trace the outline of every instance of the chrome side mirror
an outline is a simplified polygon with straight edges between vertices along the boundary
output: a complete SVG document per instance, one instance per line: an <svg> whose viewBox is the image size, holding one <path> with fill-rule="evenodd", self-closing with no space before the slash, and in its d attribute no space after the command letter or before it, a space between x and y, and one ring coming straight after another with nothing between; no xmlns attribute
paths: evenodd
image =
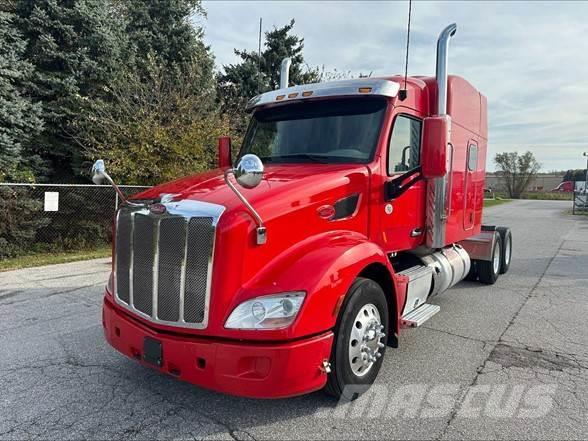
<svg viewBox="0 0 588 441"><path fill-rule="evenodd" d="M263 177L264 170L264 166L260 158L253 154L247 154L242 157L233 171L235 178L240 185L245 188L250 189L257 187L260 183Z"/></svg>
<svg viewBox="0 0 588 441"><path fill-rule="evenodd" d="M267 240L267 232L261 217L245 197L231 181L228 175L233 174L238 184L243 187L249 189L257 187L260 183L263 177L264 169L263 163L259 157L253 154L245 154L239 161L236 167L231 169L227 169L224 173L224 178L226 183L246 207L257 223L256 233L256 242L259 246L265 244Z"/></svg>
<svg viewBox="0 0 588 441"><path fill-rule="evenodd" d="M92 180L94 184L99 185L103 184L106 179L105 174L105 164L103 160L99 158L93 165L91 170L92 176Z"/></svg>
<svg viewBox="0 0 588 441"><path fill-rule="evenodd" d="M126 204L133 206L143 206L143 204L133 203L135 202L130 202L120 189L108 174L105 169L105 165L104 160L98 159L93 165L91 170L93 183L97 185L102 185L106 181L112 186L117 193L121 201Z"/></svg>

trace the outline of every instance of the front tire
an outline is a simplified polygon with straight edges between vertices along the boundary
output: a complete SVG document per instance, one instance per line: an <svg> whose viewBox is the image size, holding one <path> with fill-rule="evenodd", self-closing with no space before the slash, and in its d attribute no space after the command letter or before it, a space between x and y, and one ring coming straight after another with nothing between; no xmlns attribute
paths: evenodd
<svg viewBox="0 0 588 441"><path fill-rule="evenodd" d="M389 331L389 321L388 306L385 295L380 285L372 280L363 278L357 278L349 289L344 306L337 322L331 358L331 369L324 392L332 396L350 401L356 399L373 384L382 364L386 348L386 337Z"/></svg>

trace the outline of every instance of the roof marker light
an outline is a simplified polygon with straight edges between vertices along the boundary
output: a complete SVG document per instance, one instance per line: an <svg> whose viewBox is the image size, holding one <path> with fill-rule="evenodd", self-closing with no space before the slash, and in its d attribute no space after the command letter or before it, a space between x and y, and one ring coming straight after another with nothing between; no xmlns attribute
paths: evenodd
<svg viewBox="0 0 588 441"><path fill-rule="evenodd" d="M292 93L288 94L288 98L294 98L298 96L298 93L296 92L294 93Z"/></svg>
<svg viewBox="0 0 588 441"><path fill-rule="evenodd" d="M370 87L361 87L358 89L359 93L370 93L372 92L372 88Z"/></svg>
<svg viewBox="0 0 588 441"><path fill-rule="evenodd" d="M277 96L276 97L276 101L280 101L284 99L285 97L285 95L279 95Z"/></svg>
<svg viewBox="0 0 588 441"><path fill-rule="evenodd" d="M302 96L305 97L311 96L313 93L313 91L304 91L303 93L302 91Z"/></svg>

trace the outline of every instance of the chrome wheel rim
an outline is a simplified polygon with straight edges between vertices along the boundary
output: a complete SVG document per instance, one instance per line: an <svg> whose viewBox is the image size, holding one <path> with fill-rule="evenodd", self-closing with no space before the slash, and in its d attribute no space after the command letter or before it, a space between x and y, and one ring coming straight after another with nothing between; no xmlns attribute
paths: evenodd
<svg viewBox="0 0 588 441"><path fill-rule="evenodd" d="M508 266L510 262L511 254L511 241L510 236L507 236L505 242L505 255L504 259L505 261L505 265Z"/></svg>
<svg viewBox="0 0 588 441"><path fill-rule="evenodd" d="M381 350L384 346L382 340L385 336L384 327L381 322L380 314L376 306L370 303L363 306L358 313L351 328L351 333L349 341L349 362L353 373L357 376L361 377L367 374L371 369L375 363L382 355Z"/></svg>
<svg viewBox="0 0 588 441"><path fill-rule="evenodd" d="M495 248L495 253L493 257L493 270L495 274L498 274L500 266L500 260L501 248L500 243L497 243L496 247Z"/></svg>

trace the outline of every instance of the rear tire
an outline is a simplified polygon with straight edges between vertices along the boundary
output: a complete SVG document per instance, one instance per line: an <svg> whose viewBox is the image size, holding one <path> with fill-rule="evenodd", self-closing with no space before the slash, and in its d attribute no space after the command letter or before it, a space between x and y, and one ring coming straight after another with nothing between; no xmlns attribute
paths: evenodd
<svg viewBox="0 0 588 441"><path fill-rule="evenodd" d="M491 261L478 260L477 262L479 281L482 283L491 285L495 283L500 274L502 258L502 237L498 233L492 251Z"/></svg>
<svg viewBox="0 0 588 441"><path fill-rule="evenodd" d="M476 263L476 261L472 260L470 265L470 269L464 280L469 281L477 281L478 277L478 271Z"/></svg>
<svg viewBox="0 0 588 441"><path fill-rule="evenodd" d="M380 285L372 280L363 278L357 278L350 288L346 297L344 306L338 318L331 356L331 370L324 391L335 398L351 401L357 398L373 384L382 364L386 348L386 337L389 331L389 321L388 306L385 295Z"/></svg>
<svg viewBox="0 0 588 441"><path fill-rule="evenodd" d="M500 273L505 274L509 269L511 263L512 255L512 234L510 229L506 227L497 227L497 231L498 231L501 237L502 241L502 249L501 260Z"/></svg>

